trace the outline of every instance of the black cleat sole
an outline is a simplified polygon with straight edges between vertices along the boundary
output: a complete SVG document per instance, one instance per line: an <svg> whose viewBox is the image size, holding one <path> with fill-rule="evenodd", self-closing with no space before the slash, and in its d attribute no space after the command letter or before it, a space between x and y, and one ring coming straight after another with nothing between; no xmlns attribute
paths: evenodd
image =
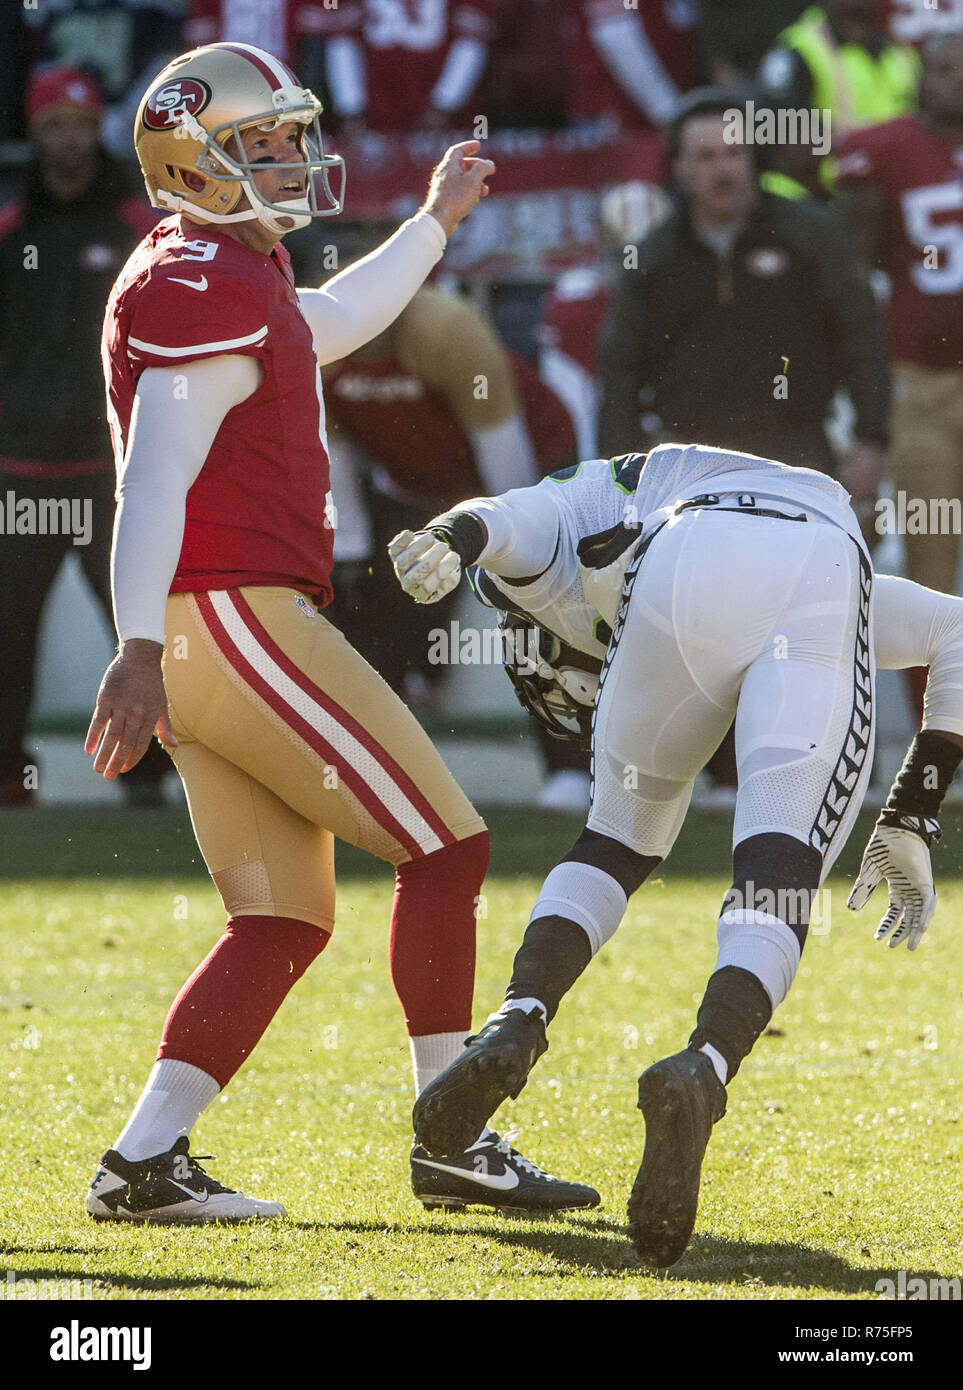
<svg viewBox="0 0 963 1390"><path fill-rule="evenodd" d="M725 1113L724 1090L713 1073L711 1083L704 1069L712 1065L708 1059L691 1061L699 1055L689 1051L655 1064L639 1080L639 1106L645 1121L645 1145L643 1158L628 1201L629 1233L637 1253L646 1264L667 1269L681 1259L693 1231L697 1214L702 1164L714 1121ZM714 1081L717 1094L709 1095Z"/></svg>
<svg viewBox="0 0 963 1390"><path fill-rule="evenodd" d="M415 1141L431 1155L457 1154L465 1151L475 1143L490 1118L507 1098L517 1098L527 1081L527 1072L520 1072L515 1059L480 1050L476 1056L469 1050L440 1078L433 1083L416 1102L413 1114Z"/></svg>
<svg viewBox="0 0 963 1390"><path fill-rule="evenodd" d="M478 1200L423 1196L418 1198L425 1210L431 1212L440 1210L448 1214L456 1214L470 1207L515 1219L544 1220L572 1211L592 1210L598 1206L598 1201L573 1202L544 1208L502 1205Z"/></svg>

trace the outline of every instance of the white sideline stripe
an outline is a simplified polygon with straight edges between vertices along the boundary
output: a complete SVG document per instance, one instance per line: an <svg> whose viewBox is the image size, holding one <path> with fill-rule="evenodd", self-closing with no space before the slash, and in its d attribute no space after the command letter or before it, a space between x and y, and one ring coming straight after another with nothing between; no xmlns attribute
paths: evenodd
<svg viewBox="0 0 963 1390"><path fill-rule="evenodd" d="M166 347L149 343L131 336L128 337L128 343L140 350L161 356L170 357L188 356L202 352L222 350L250 345L267 334L269 326L265 325L254 333L238 338L181 347Z"/></svg>
<svg viewBox="0 0 963 1390"><path fill-rule="evenodd" d="M384 766L348 731L314 699L291 679L265 650L247 627L227 591L213 591L208 595L220 621L242 654L281 699L316 730L352 767L386 808L425 853L430 853L443 847L441 841Z"/></svg>
<svg viewBox="0 0 963 1390"><path fill-rule="evenodd" d="M275 57L266 51L250 44L231 40L226 40L234 50L239 49L254 55L264 63L272 72L274 76L280 83L282 87L289 87L293 85L291 75L280 63Z"/></svg>

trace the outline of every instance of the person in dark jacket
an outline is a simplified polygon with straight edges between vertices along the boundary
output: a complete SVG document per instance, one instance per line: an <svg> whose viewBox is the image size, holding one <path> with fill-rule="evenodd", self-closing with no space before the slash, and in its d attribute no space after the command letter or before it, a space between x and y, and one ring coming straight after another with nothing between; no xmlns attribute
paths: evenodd
<svg viewBox="0 0 963 1390"><path fill-rule="evenodd" d="M741 89L701 89L684 100L669 133L680 200L676 211L636 247L627 247L600 339L599 452L610 457L669 440L710 443L837 475L852 495L855 508L869 531L885 455L889 393L889 371L883 318L870 289L868 274L837 212L812 200L792 200L759 191L759 146L744 143L746 95ZM854 443L841 463L832 454L824 423L837 389L846 388L855 408ZM713 786L705 804L726 809L735 796L735 754L731 734L706 768ZM743 112L741 133L732 114Z"/></svg>
<svg viewBox="0 0 963 1390"><path fill-rule="evenodd" d="M0 806L29 806L37 786L36 764L25 748L38 630L45 599L66 555L75 550L86 576L110 617L109 562L113 513L114 472L104 411L99 336L108 290L127 256L156 219L141 197L133 197L122 170L99 146L102 95L96 83L82 70L54 66L33 74L27 89L28 128L35 152L19 197L0 211L0 630L4 664L0 687ZM158 744L145 767L124 778L128 801L154 805L160 801L159 780L171 763Z"/></svg>
<svg viewBox="0 0 963 1390"><path fill-rule="evenodd" d="M886 444L889 372L883 317L872 295L867 272L837 212L811 200L790 200L760 192L754 149L736 138L732 111L743 108L743 95L705 88L687 98L671 129L675 176L681 195L678 209L637 247L626 248L625 271L617 277L601 340L600 448L611 455L646 447L641 415L647 411L649 442L667 439L710 442L838 474L858 503L874 502ZM831 452L823 424L837 389L846 388L855 407L854 446L840 468Z"/></svg>

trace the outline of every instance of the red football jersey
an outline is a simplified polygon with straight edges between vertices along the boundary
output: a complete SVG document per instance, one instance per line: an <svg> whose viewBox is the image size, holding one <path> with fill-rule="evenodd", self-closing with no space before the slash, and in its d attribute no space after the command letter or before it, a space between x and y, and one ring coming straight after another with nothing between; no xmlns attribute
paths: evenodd
<svg viewBox="0 0 963 1390"><path fill-rule="evenodd" d="M227 414L206 460L187 497L184 540L171 592L216 590L246 585L283 585L303 590L326 604L331 598L332 533L326 511L329 480L320 379L311 332L300 310L287 251L278 245L270 257L245 247L220 231L171 217L161 222L139 245L120 274L109 297L104 325L103 356L115 458L123 457L138 379L144 368L173 366L214 356L240 353L258 358L265 372L259 389Z"/></svg>
<svg viewBox="0 0 963 1390"><path fill-rule="evenodd" d="M349 357L325 371L325 386L332 422L343 428L374 462L380 465L398 489L438 510L484 491L470 442L442 394L413 373L393 353L374 360ZM570 414L526 359L509 353L524 416L540 474L549 473L574 461L575 438Z"/></svg>
<svg viewBox="0 0 963 1390"><path fill-rule="evenodd" d="M881 197L885 215L892 293L888 310L890 342L894 358L940 369L963 365L963 147L954 147L936 135L921 117L912 115L848 134L839 147L838 178L840 186L871 182Z"/></svg>
<svg viewBox="0 0 963 1390"><path fill-rule="evenodd" d="M452 44L462 37L489 44L494 34L497 14L505 0L368 0L363 25L367 97L364 121L370 128L384 132L415 131L422 127L432 91L442 72Z"/></svg>
<svg viewBox="0 0 963 1390"><path fill-rule="evenodd" d="M957 31L963 24L963 0L879 0L881 22L885 25L891 38L897 43L909 43L919 46L935 35Z"/></svg>
<svg viewBox="0 0 963 1390"><path fill-rule="evenodd" d="M594 118L611 113L628 129L650 129L653 124L610 71L593 42L592 27L601 20L632 18L640 28L649 54L650 72L644 74L649 82L658 81L659 70L671 80L680 95L691 89L696 81L696 27L699 13L690 0L639 0L638 9L628 9L622 0L570 0L573 10L569 48L573 87L572 115L581 118Z"/></svg>
<svg viewBox="0 0 963 1390"><path fill-rule="evenodd" d="M540 346L561 352L579 364L590 376L595 377L598 371L598 340L610 299L607 278L601 267L578 267L562 276L546 298L536 334Z"/></svg>
<svg viewBox="0 0 963 1390"><path fill-rule="evenodd" d="M303 39L318 36L326 39L356 28L362 14L363 0L341 0L334 5L324 0L188 0L188 15L184 23L184 39L190 46L199 46L221 41L246 42L266 50L286 64L298 64L298 47Z"/></svg>

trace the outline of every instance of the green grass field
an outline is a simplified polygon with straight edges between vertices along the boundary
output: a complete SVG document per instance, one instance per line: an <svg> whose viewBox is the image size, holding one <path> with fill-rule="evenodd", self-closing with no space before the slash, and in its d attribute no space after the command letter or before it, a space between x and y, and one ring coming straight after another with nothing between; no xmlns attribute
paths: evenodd
<svg viewBox="0 0 963 1390"><path fill-rule="evenodd" d="M194 1150L218 1155L213 1174L252 1193L285 1201L289 1219L257 1228L136 1228L91 1222L81 1201L100 1152L113 1141L149 1069L171 995L222 930L222 912L181 811L129 815L97 809L4 813L0 818L0 1051L5 1079L5 1141L0 1150L0 1249L4 1269L37 1279L93 1279L95 1296L110 1299L876 1299L875 1281L897 1275L956 1278L961 1271L963 994L963 824L950 814L935 862L940 902L935 922L915 957L872 942L883 889L858 919L844 909L848 884L871 821L862 821L831 885L830 918L808 945L794 991L731 1088L729 1110L710 1146L696 1236L682 1263L658 1278L637 1265L623 1231L625 1199L641 1155L644 1130L634 1105L636 1076L649 1062L684 1045L715 951L714 922L727 880L728 823L693 815L665 876L640 890L618 935L583 978L551 1030L551 1048L518 1101L500 1112L499 1126L521 1130L518 1146L554 1173L593 1182L604 1196L599 1211L546 1222L511 1221L475 1208L460 1215L428 1214L412 1198L408 1178L410 1090L407 1044L388 976L386 950L391 873L351 851L340 854L339 931L323 957L297 986L256 1054L195 1130ZM541 877L578 829L564 819L503 812L490 816L494 853L480 938L476 1023L497 1003Z"/></svg>

